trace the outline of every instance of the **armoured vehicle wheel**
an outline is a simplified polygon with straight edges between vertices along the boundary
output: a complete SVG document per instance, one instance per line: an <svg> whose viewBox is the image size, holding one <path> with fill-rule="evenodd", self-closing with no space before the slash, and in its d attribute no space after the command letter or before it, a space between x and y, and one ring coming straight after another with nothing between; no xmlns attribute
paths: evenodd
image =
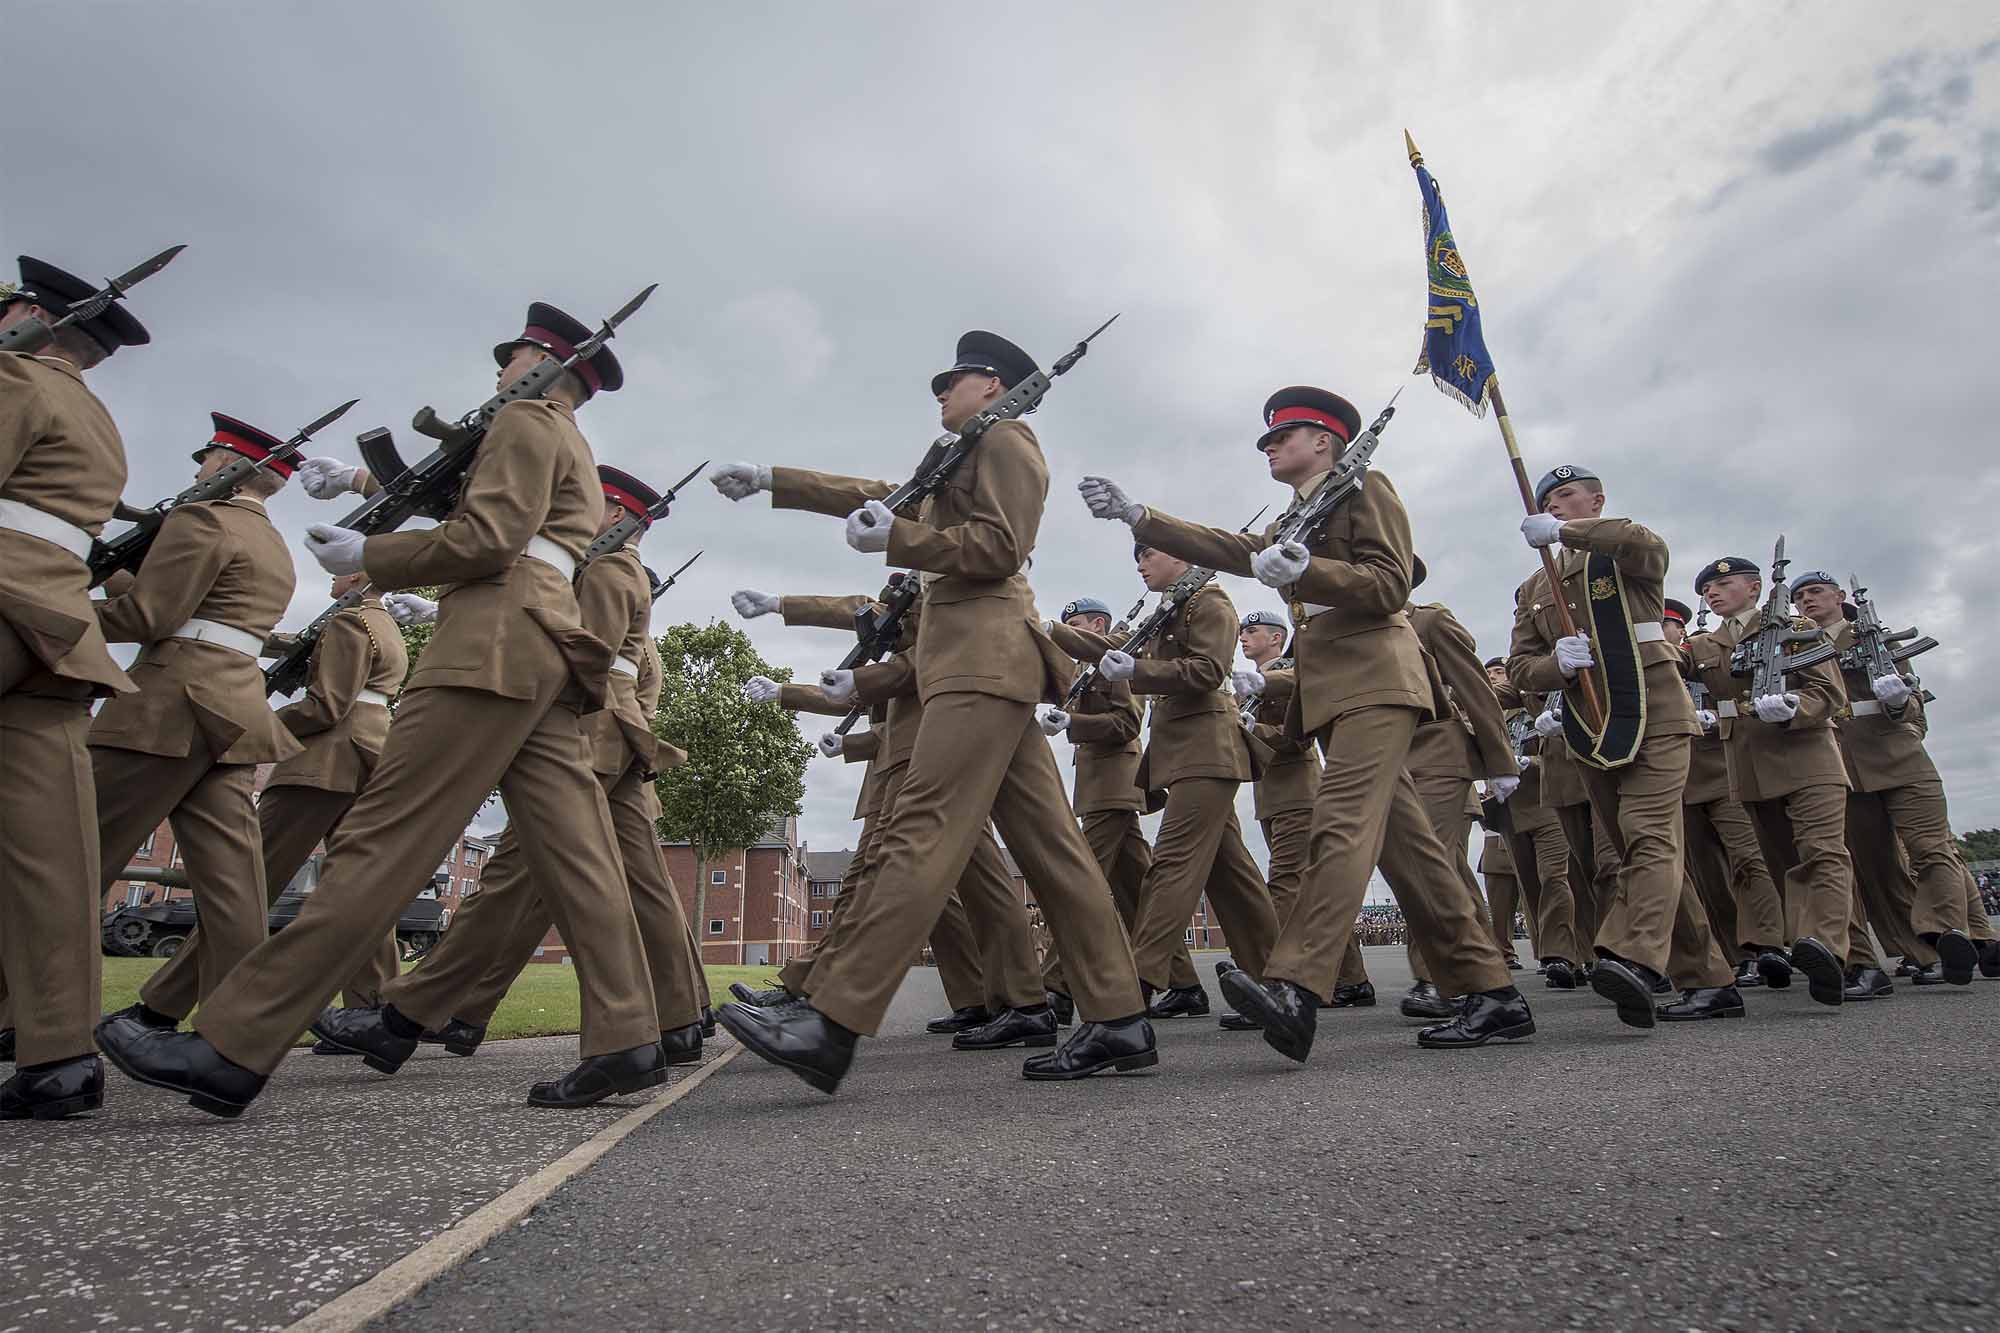
<svg viewBox="0 0 2000 1333"><path fill-rule="evenodd" d="M129 917L113 923L108 933L111 942L129 956L147 956L152 933L150 925L143 920Z"/></svg>
<svg viewBox="0 0 2000 1333"><path fill-rule="evenodd" d="M150 951L152 957L166 959L174 957L183 945L186 936L175 934L165 934L153 942Z"/></svg>

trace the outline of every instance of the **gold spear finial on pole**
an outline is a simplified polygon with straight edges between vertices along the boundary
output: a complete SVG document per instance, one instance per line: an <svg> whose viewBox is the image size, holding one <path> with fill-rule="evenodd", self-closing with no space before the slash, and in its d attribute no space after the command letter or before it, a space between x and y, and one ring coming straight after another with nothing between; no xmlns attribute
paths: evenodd
<svg viewBox="0 0 2000 1333"><path fill-rule="evenodd" d="M1406 128L1404 134L1409 159L1412 166L1421 165L1422 157L1409 132Z"/></svg>

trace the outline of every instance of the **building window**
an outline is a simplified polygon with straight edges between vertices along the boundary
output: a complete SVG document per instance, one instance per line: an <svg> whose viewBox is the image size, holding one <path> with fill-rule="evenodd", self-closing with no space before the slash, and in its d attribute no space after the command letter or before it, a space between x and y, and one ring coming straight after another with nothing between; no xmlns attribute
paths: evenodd
<svg viewBox="0 0 2000 1333"><path fill-rule="evenodd" d="M811 925L815 928L820 928L824 926L826 913L822 911L815 911L811 913Z"/></svg>
<svg viewBox="0 0 2000 1333"><path fill-rule="evenodd" d="M157 828L153 831L148 833L143 843L135 854L142 857L153 855L157 834Z"/></svg>
<svg viewBox="0 0 2000 1333"><path fill-rule="evenodd" d="M711 870L711 876L710 883L713 885L725 885L727 882L727 874L726 870L721 869Z"/></svg>
<svg viewBox="0 0 2000 1333"><path fill-rule="evenodd" d="M708 933L711 935L721 935L724 931L724 921L721 919L711 919L708 923Z"/></svg>
<svg viewBox="0 0 2000 1333"><path fill-rule="evenodd" d="M129 882L126 896L125 905L129 907L138 906L141 901L144 889L143 883L138 882Z"/></svg>
<svg viewBox="0 0 2000 1333"><path fill-rule="evenodd" d="M1194 929L1190 928L1184 932L1184 940L1187 945L1192 946L1196 943Z"/></svg>

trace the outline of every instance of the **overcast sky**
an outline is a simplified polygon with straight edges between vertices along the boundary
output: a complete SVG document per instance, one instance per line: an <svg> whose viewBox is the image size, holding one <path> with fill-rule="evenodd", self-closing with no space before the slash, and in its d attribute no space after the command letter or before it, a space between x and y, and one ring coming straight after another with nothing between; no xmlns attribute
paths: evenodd
<svg viewBox="0 0 2000 1333"><path fill-rule="evenodd" d="M215 408L284 434L347 396L363 398L328 444L380 423L399 428L426 402L456 415L491 391L490 347L540 298L594 321L649 281L662 289L616 342L629 382L581 414L598 457L664 485L704 458L796 464L901 479L937 431L926 382L967 327L996 328L1047 362L1115 310L1124 316L1035 418L1053 480L1033 576L1045 612L1086 593L1124 608L1138 591L1123 527L1090 520L1072 487L1085 471L1110 475L1142 502L1231 527L1282 495L1251 449L1266 394L1298 381L1333 387L1371 412L1409 385L1377 461L1401 491L1432 577L1420 596L1449 603L1490 655L1505 651L1513 588L1532 568L1497 430L1411 376L1425 305L1417 191L1400 139L1407 125L1442 184L1531 471L1578 462L1606 477L1610 512L1642 519L1671 542L1673 595L1714 555L1767 557L1781 530L1797 563L1862 574L1887 617L1943 641L1919 666L1938 696L1931 739L1959 828L2000 824L2000 677L1976 664L1999 657L1991 314L2000 223L2000 22L1982 5L998 5L116 4L69 0L9 9L10 47L33 54L32 95L12 97L0 229L8 246L98 278L178 240L190 248L131 303L156 336L91 377L123 428L139 503L179 489ZM701 547L708 555L657 609L656 624L727 616L730 589L835 593L875 588L883 563L848 550L836 521L727 503L704 485L646 540L645 558L663 571ZM803 824L813 847L850 846L855 769L815 759ZM746 627L767 657L809 676L845 646L765 619ZM288 534L342 511L287 491L271 509ZM324 606L324 578L301 549L294 623ZM1278 603L1256 583L1228 579L1239 611Z"/></svg>

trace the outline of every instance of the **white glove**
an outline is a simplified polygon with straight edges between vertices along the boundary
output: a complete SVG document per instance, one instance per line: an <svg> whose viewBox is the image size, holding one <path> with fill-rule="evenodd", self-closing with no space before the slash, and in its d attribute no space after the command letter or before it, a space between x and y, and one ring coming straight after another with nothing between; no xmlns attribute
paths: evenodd
<svg viewBox="0 0 2000 1333"><path fill-rule="evenodd" d="M741 462L734 462L719 466L709 475L709 479L719 492L733 501L741 501L760 491L770 490L772 486L771 469L767 466Z"/></svg>
<svg viewBox="0 0 2000 1333"><path fill-rule="evenodd" d="M1580 635L1559 637L1554 646L1554 655L1558 666L1564 677L1572 677L1581 669L1595 665L1594 659L1588 639Z"/></svg>
<svg viewBox="0 0 2000 1333"><path fill-rule="evenodd" d="M1237 698L1244 699L1254 696L1261 696L1266 688L1265 677L1256 669L1239 669L1233 671L1231 676L1232 690Z"/></svg>
<svg viewBox="0 0 2000 1333"><path fill-rule="evenodd" d="M316 500L332 500L348 492L361 493L368 478L367 470L332 457L313 457L307 459L296 468L294 476L307 495Z"/></svg>
<svg viewBox="0 0 2000 1333"><path fill-rule="evenodd" d="M1099 663L1099 672L1105 679L1115 682L1129 681L1135 673L1136 660L1132 655L1116 650L1110 650L1103 655Z"/></svg>
<svg viewBox="0 0 2000 1333"><path fill-rule="evenodd" d="M781 685L769 677L757 675L745 682L742 688L743 695L749 702L761 704L775 702L781 697Z"/></svg>
<svg viewBox="0 0 2000 1333"><path fill-rule="evenodd" d="M1309 552L1302 544L1294 541L1271 546L1255 554L1251 561L1253 572L1258 581L1268 587L1277 588L1295 581L1307 568L1310 558Z"/></svg>
<svg viewBox="0 0 2000 1333"><path fill-rule="evenodd" d="M1054 736L1060 734L1066 730L1070 722L1070 715L1058 707L1051 705L1043 705L1037 710L1036 721L1045 736Z"/></svg>
<svg viewBox="0 0 2000 1333"><path fill-rule="evenodd" d="M1871 688L1877 700L1890 709L1901 709L1912 698L1913 690L1907 680L1900 675L1892 674L1871 680Z"/></svg>
<svg viewBox="0 0 2000 1333"><path fill-rule="evenodd" d="M1516 758L1518 770L1525 773L1530 768L1535 765L1536 761L1534 756L1521 755Z"/></svg>
<svg viewBox="0 0 2000 1333"><path fill-rule="evenodd" d="M894 513L879 500L869 500L860 508L849 514L846 520L846 542L854 550L865 553L885 552L889 545Z"/></svg>
<svg viewBox="0 0 2000 1333"><path fill-rule="evenodd" d="M1700 708L1695 711L1696 719L1704 734L1712 732L1717 725L1718 715L1710 709Z"/></svg>
<svg viewBox="0 0 2000 1333"><path fill-rule="evenodd" d="M1545 710L1537 716L1534 722L1534 729L1537 734L1545 738L1552 738L1563 734L1563 725L1552 710Z"/></svg>
<svg viewBox="0 0 2000 1333"><path fill-rule="evenodd" d="M1079 484L1078 489L1092 515L1100 519L1122 521L1130 525L1135 524L1144 514L1144 506L1133 502L1116 483L1102 477L1086 476Z"/></svg>
<svg viewBox="0 0 2000 1333"><path fill-rule="evenodd" d="M1767 723L1778 724L1788 722L1796 716L1798 709L1798 695L1791 693L1760 696L1753 701L1753 707L1759 719Z"/></svg>
<svg viewBox="0 0 2000 1333"><path fill-rule="evenodd" d="M842 753L844 742L844 737L836 733L825 733L819 738L818 747L822 754L829 758L836 757Z"/></svg>
<svg viewBox="0 0 2000 1333"><path fill-rule="evenodd" d="M820 681L823 692L831 703L845 704L853 697L856 687L854 672L849 669L833 669L821 672Z"/></svg>
<svg viewBox="0 0 2000 1333"><path fill-rule="evenodd" d="M744 589L731 593L732 607L741 618L750 619L780 611L780 597L753 590Z"/></svg>
<svg viewBox="0 0 2000 1333"><path fill-rule="evenodd" d="M1535 548L1544 548L1559 542L1563 521L1553 515L1542 513L1526 515L1519 528L1529 545Z"/></svg>
<svg viewBox="0 0 2000 1333"><path fill-rule="evenodd" d="M384 607L399 626L405 627L434 623L438 612L438 603L410 593L395 592L387 594L382 598Z"/></svg>
<svg viewBox="0 0 2000 1333"><path fill-rule="evenodd" d="M1520 779L1516 776L1502 776L1489 779L1487 783L1488 794L1495 799L1505 803L1520 787Z"/></svg>
<svg viewBox="0 0 2000 1333"><path fill-rule="evenodd" d="M329 574L344 575L359 572L363 567L363 551L366 539L363 534L347 528L326 524L315 523L307 525L304 543L307 550Z"/></svg>

